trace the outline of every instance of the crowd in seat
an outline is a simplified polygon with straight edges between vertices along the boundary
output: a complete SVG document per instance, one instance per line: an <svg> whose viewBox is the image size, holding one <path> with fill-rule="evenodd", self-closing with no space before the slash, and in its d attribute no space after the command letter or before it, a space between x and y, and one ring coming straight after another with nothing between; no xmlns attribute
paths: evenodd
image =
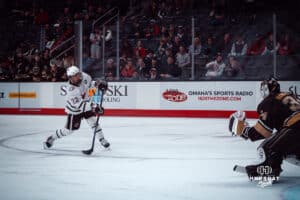
<svg viewBox="0 0 300 200"><path fill-rule="evenodd" d="M292 31L284 28L278 29L275 46L272 25L272 15L252 4L244 3L240 1L201 1L197 2L190 0L165 0L161 1L151 0L141 2L132 0L130 5L123 2L120 20L120 58L116 57L116 49L114 45L116 41L114 23L103 26L92 26L94 20L100 17L108 10L117 4L93 1L85 1L79 2L70 0L63 4L55 1L50 8L38 4L11 6L14 18L13 19L16 24L24 21L22 26L38 25L45 31L42 48L40 44L31 39L21 40L9 55L2 55L0 62L0 81L63 81L67 80L65 73L67 67L75 63L72 50L59 56L56 47L74 34L73 26L76 20L82 20L84 25L83 36L83 69L95 76L99 76L99 72L104 72L103 76L108 80L191 80L193 72L195 75L194 80L200 79L237 78L255 78L257 68L272 67L272 56L275 52L279 59L289 59L289 61L277 62L283 64L289 63L299 69L299 62L297 41L299 40ZM105 42L105 52L102 56L102 42ZM93 66L98 73L93 74ZM117 63L119 63L119 70L117 74Z"/></svg>

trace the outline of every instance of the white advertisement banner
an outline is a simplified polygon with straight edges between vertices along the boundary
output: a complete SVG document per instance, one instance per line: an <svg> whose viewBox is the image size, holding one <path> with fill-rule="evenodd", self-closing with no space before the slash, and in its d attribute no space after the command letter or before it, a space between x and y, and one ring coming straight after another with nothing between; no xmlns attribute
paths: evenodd
<svg viewBox="0 0 300 200"><path fill-rule="evenodd" d="M19 106L19 87L18 83L0 83L0 108L14 108Z"/></svg>
<svg viewBox="0 0 300 200"><path fill-rule="evenodd" d="M261 100L260 91L259 93L260 82L245 81L227 82L202 81L200 82L109 82L108 90L104 97L103 106L108 109L137 109L152 110L208 110L242 110L255 111L258 104ZM0 108L51 108L62 109L65 105L65 97L67 93L67 83L0 83ZM281 90L293 92L300 98L300 82L296 81L281 81Z"/></svg>
<svg viewBox="0 0 300 200"><path fill-rule="evenodd" d="M128 109L128 108L132 109L136 107L136 99L137 101L136 94L136 90L137 84L132 82L111 82L113 83L109 83L107 92L104 96L103 102L103 106L107 108L121 108ZM54 92L53 91L55 105L62 108L65 106L65 97L67 93L67 84L65 83L55 83Z"/></svg>
<svg viewBox="0 0 300 200"><path fill-rule="evenodd" d="M235 110L239 109L248 110L252 110L256 108L257 90L257 82L197 82L197 84L194 82L175 82L167 83L161 82L161 109L170 109L199 110Z"/></svg>
<svg viewBox="0 0 300 200"><path fill-rule="evenodd" d="M48 93L43 91L41 85L37 84L27 83L23 83L21 84L20 85L20 91L19 95L20 97L20 105L19 105L21 109L24 108L40 108L41 95L42 96L44 95L48 96ZM16 97L17 98L18 98L17 94Z"/></svg>

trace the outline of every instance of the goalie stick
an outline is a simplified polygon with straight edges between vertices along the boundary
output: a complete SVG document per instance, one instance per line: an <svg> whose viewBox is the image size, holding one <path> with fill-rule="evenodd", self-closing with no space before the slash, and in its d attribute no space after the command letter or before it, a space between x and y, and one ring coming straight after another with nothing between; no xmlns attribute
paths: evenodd
<svg viewBox="0 0 300 200"><path fill-rule="evenodd" d="M96 131L99 124L99 122L100 114L98 113L96 114L97 118L95 125L91 148L86 150L82 150L82 153L87 155L91 155L94 150L94 147L96 135ZM103 97L104 93L105 92L101 91L101 95L99 95L99 90L97 87L97 91L96 89L97 94L94 93L92 97L92 103L96 103L97 104L102 108ZM95 101L100 101L98 102L93 102ZM100 96L100 100L99 98Z"/></svg>
<svg viewBox="0 0 300 200"><path fill-rule="evenodd" d="M233 171L241 173L247 174L246 169L244 166L236 165L235 165L233 169Z"/></svg>

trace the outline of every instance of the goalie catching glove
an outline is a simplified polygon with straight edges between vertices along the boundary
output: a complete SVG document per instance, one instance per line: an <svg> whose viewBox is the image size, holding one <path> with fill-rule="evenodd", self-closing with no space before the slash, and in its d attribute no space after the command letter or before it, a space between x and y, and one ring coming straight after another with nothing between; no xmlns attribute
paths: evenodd
<svg viewBox="0 0 300 200"><path fill-rule="evenodd" d="M230 115L229 120L229 130L232 134L234 136L239 136L245 138L243 139L248 139L248 132L250 128L250 127L247 121L246 120L246 116L244 111L236 111L236 112Z"/></svg>

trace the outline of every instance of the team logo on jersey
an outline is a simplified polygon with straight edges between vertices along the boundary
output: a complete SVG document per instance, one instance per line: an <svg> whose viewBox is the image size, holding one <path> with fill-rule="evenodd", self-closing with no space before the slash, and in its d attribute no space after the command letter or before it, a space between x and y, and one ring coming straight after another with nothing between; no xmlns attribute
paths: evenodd
<svg viewBox="0 0 300 200"><path fill-rule="evenodd" d="M187 95L184 93L175 89L169 89L171 90L167 90L162 94L163 98L167 100L167 101L176 102L183 102L187 100Z"/></svg>
<svg viewBox="0 0 300 200"><path fill-rule="evenodd" d="M76 88L74 86L70 86L69 89L69 91L72 91Z"/></svg>

